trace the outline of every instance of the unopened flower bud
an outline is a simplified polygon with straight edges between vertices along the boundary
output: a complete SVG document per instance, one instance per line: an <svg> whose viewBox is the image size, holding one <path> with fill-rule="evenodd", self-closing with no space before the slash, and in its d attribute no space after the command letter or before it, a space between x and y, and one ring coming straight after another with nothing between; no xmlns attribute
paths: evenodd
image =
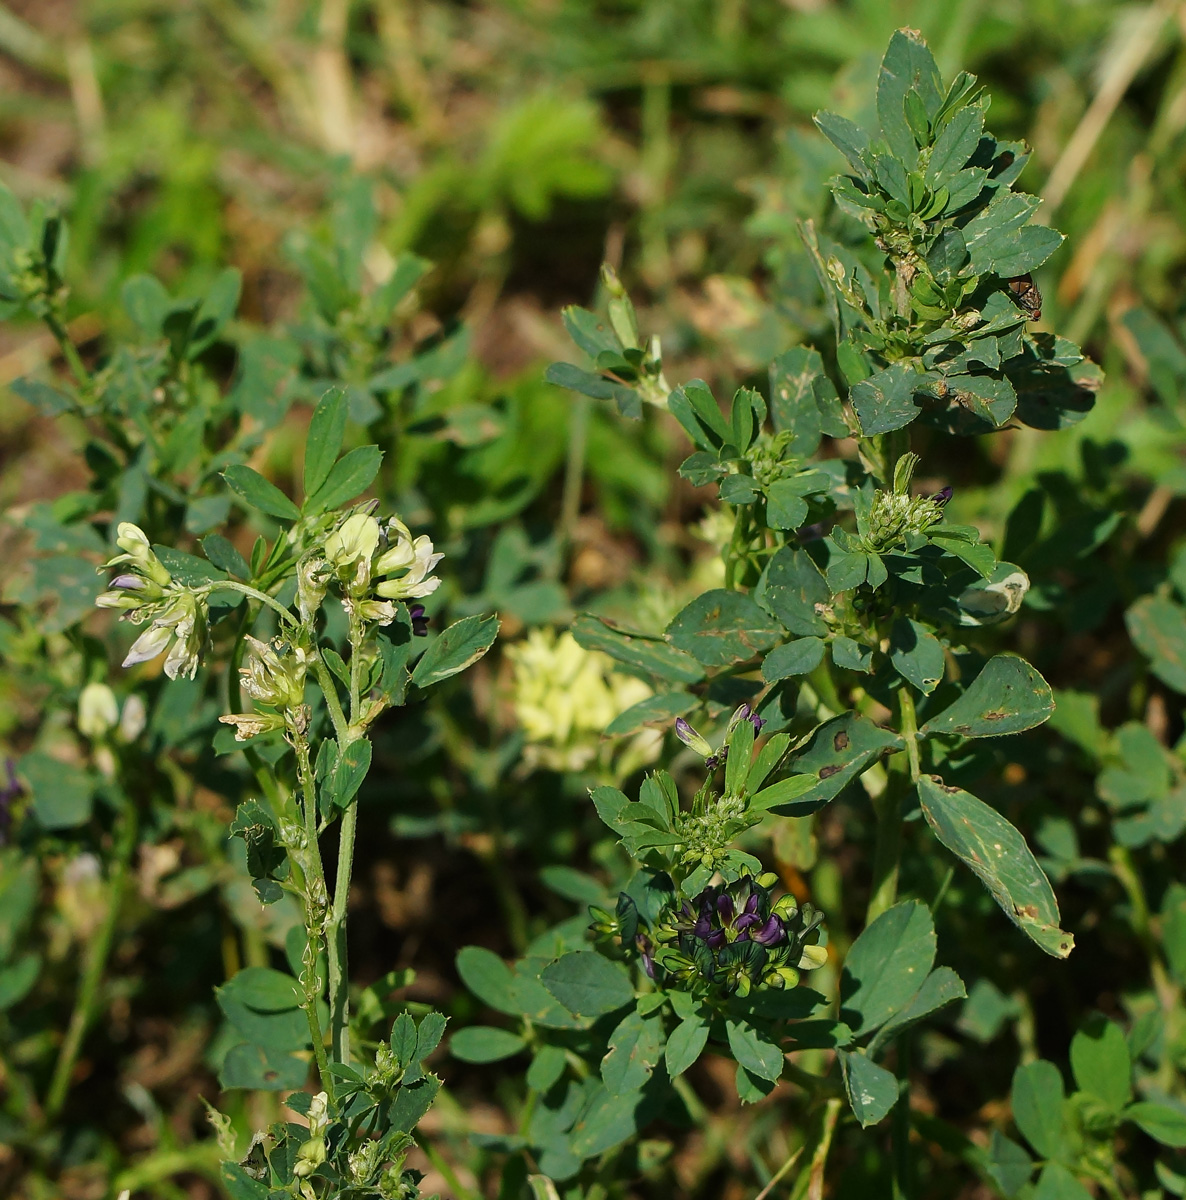
<svg viewBox="0 0 1186 1200"><path fill-rule="evenodd" d="M325 1141L323 1137L315 1137L309 1139L300 1146L297 1152L296 1161L293 1167L293 1174L296 1178L303 1179L311 1175L325 1162L327 1154Z"/></svg>
<svg viewBox="0 0 1186 1200"><path fill-rule="evenodd" d="M323 1136L329 1123L328 1110L328 1097L326 1092L322 1091L315 1094L310 1103L307 1115L310 1137L319 1137Z"/></svg>
<svg viewBox="0 0 1186 1200"><path fill-rule="evenodd" d="M675 731L678 738L696 752L706 758L712 757L713 752L711 746L682 716L675 719Z"/></svg>

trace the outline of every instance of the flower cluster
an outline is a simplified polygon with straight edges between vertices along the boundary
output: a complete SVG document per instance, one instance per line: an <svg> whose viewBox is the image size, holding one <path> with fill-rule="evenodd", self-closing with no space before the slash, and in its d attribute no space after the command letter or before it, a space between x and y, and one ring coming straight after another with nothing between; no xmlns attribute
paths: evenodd
<svg viewBox="0 0 1186 1200"><path fill-rule="evenodd" d="M122 618L136 624L148 623L149 627L134 642L123 662L124 668L153 659L168 649L163 671L172 679L183 676L191 679L195 675L207 634L206 589L193 589L177 583L153 551L145 533L136 525L125 521L118 526L116 544L124 553L111 558L102 569L123 568L95 602L100 607L122 610Z"/></svg>
<svg viewBox="0 0 1186 1200"><path fill-rule="evenodd" d="M220 722L235 726L235 740L242 741L292 724L302 733L308 722L308 711L304 703L304 689L308 658L304 649L279 637L268 644L247 634L244 639L248 647L248 658L240 670L242 691L271 711L224 715L219 717Z"/></svg>
<svg viewBox="0 0 1186 1200"><path fill-rule="evenodd" d="M799 984L800 972L818 969L827 960L826 948L819 943L823 915L809 903L801 906L789 892L774 900L771 892L778 879L772 872L756 877L746 874L729 884L709 886L692 900L674 898L650 928L642 922L633 903L623 895L615 918L601 910L591 910L596 933L617 935L624 946L638 953L649 976L661 982L666 979L721 996L746 996L756 988L791 988Z"/></svg>
<svg viewBox="0 0 1186 1200"><path fill-rule="evenodd" d="M922 534L943 519L944 509L952 494L950 486L929 497L911 495L909 489L914 470L919 460L917 454L907 453L899 458L896 464L892 491L879 490L874 493L863 531L863 540L867 549L875 553L881 553L893 547L908 534Z"/></svg>
<svg viewBox="0 0 1186 1200"><path fill-rule="evenodd" d="M603 752L603 732L616 716L650 696L653 690L641 680L615 672L609 656L582 648L570 634L535 628L523 640L506 651L513 668L513 704L516 721L528 740L527 757L529 764L555 770L583 770ZM618 756L615 774L624 775L655 758L661 746L662 734L649 728L633 738Z"/></svg>
<svg viewBox="0 0 1186 1200"><path fill-rule="evenodd" d="M425 534L414 538L406 525L394 515L382 524L373 514L373 502L356 508L328 535L320 554L306 560L299 577L303 589L302 608L315 608L319 597L311 604L305 597L324 591L326 578L335 577L341 588L346 606L365 620L387 625L395 618L395 602L417 600L431 595L442 581L431 574L444 555L434 552L432 540ZM408 605L415 633L423 632L424 610L422 605Z"/></svg>

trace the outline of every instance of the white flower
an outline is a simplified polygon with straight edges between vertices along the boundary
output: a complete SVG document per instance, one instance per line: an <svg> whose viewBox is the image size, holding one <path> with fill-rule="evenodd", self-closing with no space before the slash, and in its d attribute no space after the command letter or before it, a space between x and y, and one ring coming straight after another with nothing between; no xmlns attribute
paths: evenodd
<svg viewBox="0 0 1186 1200"><path fill-rule="evenodd" d="M377 520L366 511L356 511L327 537L324 547L325 559L334 567L340 570L363 560L370 560L379 545L380 528Z"/></svg>
<svg viewBox="0 0 1186 1200"><path fill-rule="evenodd" d="M170 626L154 624L137 638L129 650L121 666L126 668L153 659L163 653L174 635Z"/></svg>
<svg viewBox="0 0 1186 1200"><path fill-rule="evenodd" d="M246 639L250 652L246 661L240 669L243 690L250 696L261 703L283 709L297 708L303 701L307 660L303 649L277 639L271 646L247 634Z"/></svg>
<svg viewBox="0 0 1186 1200"><path fill-rule="evenodd" d="M119 721L119 709L115 694L107 684L100 682L91 682L83 688L79 698L77 721L79 732L89 739L99 739L106 735Z"/></svg>
<svg viewBox="0 0 1186 1200"><path fill-rule="evenodd" d="M380 576L388 576L399 571L398 577L381 580L374 590L379 596L389 599L419 599L432 594L440 584L440 578L430 578L430 574L444 556L440 553L435 553L431 539L426 534L413 539L406 525L393 517L388 523L386 532L388 547L374 563L375 573Z"/></svg>

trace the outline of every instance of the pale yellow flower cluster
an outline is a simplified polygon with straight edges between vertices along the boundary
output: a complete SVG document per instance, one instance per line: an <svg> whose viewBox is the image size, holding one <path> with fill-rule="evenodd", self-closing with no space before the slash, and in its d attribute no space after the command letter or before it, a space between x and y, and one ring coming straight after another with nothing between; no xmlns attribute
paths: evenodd
<svg viewBox="0 0 1186 1200"><path fill-rule="evenodd" d="M612 757L614 775L624 775L657 757L663 735L657 730L645 730L624 744L603 741L604 729L622 712L651 695L653 690L642 680L615 671L613 662L607 655L582 648L570 633L536 628L521 642L506 650L513 666L513 703L516 719L528 740L526 759L531 765L559 771L584 769L598 759L608 768Z"/></svg>

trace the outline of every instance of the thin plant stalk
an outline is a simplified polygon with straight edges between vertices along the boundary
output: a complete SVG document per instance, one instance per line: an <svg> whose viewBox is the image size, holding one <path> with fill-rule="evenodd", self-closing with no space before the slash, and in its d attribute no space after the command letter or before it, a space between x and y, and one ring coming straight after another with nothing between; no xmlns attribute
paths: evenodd
<svg viewBox="0 0 1186 1200"><path fill-rule="evenodd" d="M46 1122L53 1122L61 1112L70 1088L70 1082L85 1035L95 1016L102 979L108 960L127 884L131 859L136 843L138 827L137 813L131 801L126 798L118 822L112 873L109 881L106 910L101 924L91 944L72 1015L55 1066L44 1108Z"/></svg>
<svg viewBox="0 0 1186 1200"><path fill-rule="evenodd" d="M348 962L346 934L347 912L358 816L358 799L354 796L343 813L339 831L338 856L333 901L327 925L327 938L331 1019L331 1042L335 1060L346 1065L350 1060ZM341 752L345 752L361 714L361 649L364 635L361 620L352 612L349 619L350 661L350 726L345 740L339 743Z"/></svg>

